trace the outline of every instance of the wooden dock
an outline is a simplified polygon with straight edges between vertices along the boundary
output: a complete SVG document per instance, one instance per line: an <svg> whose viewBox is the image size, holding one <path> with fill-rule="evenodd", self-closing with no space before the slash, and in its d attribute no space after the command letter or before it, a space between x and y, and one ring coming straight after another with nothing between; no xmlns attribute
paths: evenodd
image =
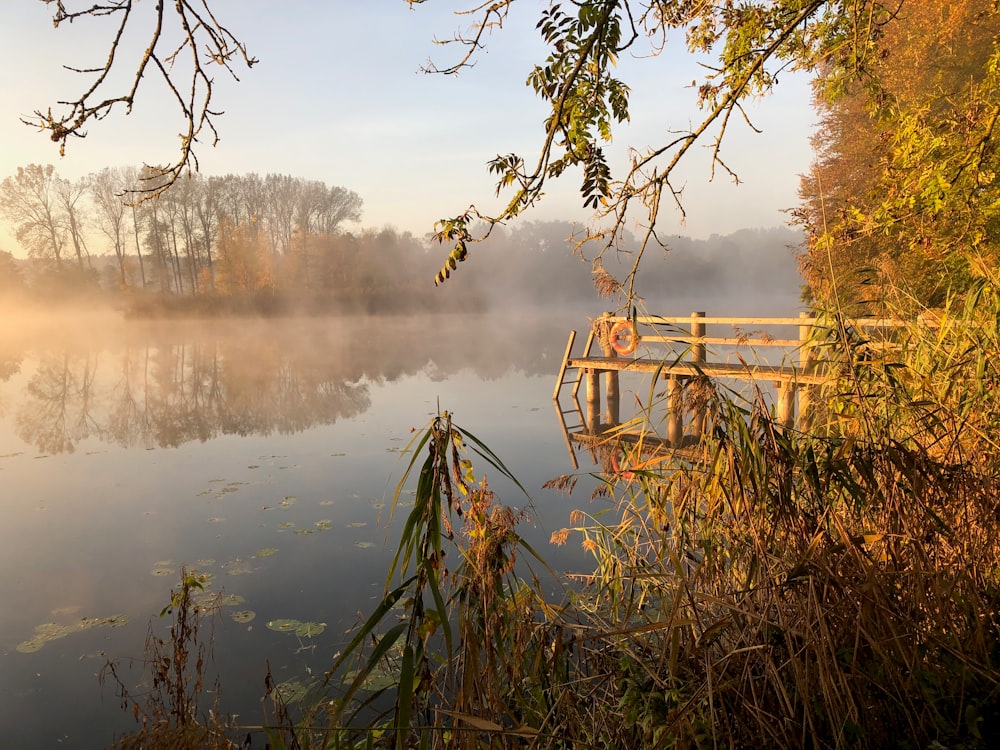
<svg viewBox="0 0 1000 750"><path fill-rule="evenodd" d="M808 342L816 319L805 312L798 317L775 318L755 317L707 317L704 312L694 312L687 316L639 316L634 319L606 314L594 321L581 354L572 353L577 333L571 330L553 396L573 463L577 467L572 441L591 447L596 437L610 434L620 423L619 373L638 372L666 380L666 437L659 440L663 449L679 449L698 441L707 419L695 409L686 425L684 420L686 391L700 378L773 383L776 390L775 417L786 428L795 428L808 412L810 387L825 381L823 375L815 371L815 358ZM721 361L708 355L717 350L709 347L729 347L734 361ZM761 350L778 351L782 365L757 360ZM565 387L571 386L572 407L563 410L560 397ZM586 382L586 412L579 407L578 390ZM759 329L794 331L794 337L776 336ZM567 425L566 416L575 413L581 424L572 428ZM708 335L710 326L714 332L723 327L733 335ZM602 410L601 374L605 382L606 401Z"/></svg>
<svg viewBox="0 0 1000 750"><path fill-rule="evenodd" d="M931 310L912 321L878 318L843 319L836 322L801 313L796 317L708 317L703 311L684 316L639 316L632 318L607 313L594 320L581 354L573 354L576 332L571 331L552 396L574 468L578 468L573 444L583 445L596 454L598 445L605 451L641 439L642 450L683 452L699 443L708 421L695 391L699 382L723 380L773 385L773 416L784 429L807 429L817 386L830 380L829 364L817 355L815 327L837 325L861 333L861 346L882 356L902 345L897 331L914 323L935 328L941 324L940 317ZM666 381L666 434L643 431L632 436L621 428L619 375L633 371ZM568 386L572 397L570 408L564 409L560 396ZM579 407L578 390L586 382L586 409ZM567 424L567 417L573 415L579 424ZM602 374L606 399L602 399Z"/></svg>

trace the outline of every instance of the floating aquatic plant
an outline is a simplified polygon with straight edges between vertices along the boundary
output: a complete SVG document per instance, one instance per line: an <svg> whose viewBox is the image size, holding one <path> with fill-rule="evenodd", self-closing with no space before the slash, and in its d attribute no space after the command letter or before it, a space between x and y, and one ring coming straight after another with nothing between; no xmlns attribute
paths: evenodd
<svg viewBox="0 0 1000 750"><path fill-rule="evenodd" d="M41 649L46 643L63 638L73 633L80 632L97 627L110 627L115 628L124 626L128 621L128 617L121 614L117 614L102 618L82 618L78 621L69 624L45 623L36 626L32 638L17 645L16 650L22 653L32 653Z"/></svg>
<svg viewBox="0 0 1000 750"><path fill-rule="evenodd" d="M292 633L300 637L313 637L321 634L326 629L326 623L322 622L304 622L294 619L286 619L271 620L267 624L267 628L279 632Z"/></svg>

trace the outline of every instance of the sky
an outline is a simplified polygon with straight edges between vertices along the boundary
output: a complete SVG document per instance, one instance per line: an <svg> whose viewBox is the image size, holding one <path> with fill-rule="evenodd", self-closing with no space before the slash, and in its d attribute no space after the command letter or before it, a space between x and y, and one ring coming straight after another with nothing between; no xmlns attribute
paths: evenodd
<svg viewBox="0 0 1000 750"><path fill-rule="evenodd" d="M221 140L214 148L204 143L198 150L201 174L283 173L357 191L364 201L361 228L390 226L424 236L439 218L457 215L471 204L490 215L505 203L485 165L498 154L518 153L532 164L540 146L545 106L525 83L533 65L543 61L547 51L534 27L545 0L519 0L501 31L491 35L475 66L456 76L426 75L419 68L431 58L442 67L456 60L457 48L433 43L468 28L472 18L454 12L480 3L430 0L410 10L405 0L213 0L212 10L260 62L250 70L238 69L239 83L220 70L215 73L215 108L225 111L216 121ZM166 163L176 157L182 123L164 88L148 75L130 116L118 111L90 127L87 138L70 140L64 158L43 132L19 122L21 118L78 95L91 78L62 68L103 65L114 25L107 20L81 19L54 29L51 7L40 0L5 0L0 48L0 179L14 174L19 165L52 163L61 177L75 179L106 167ZM804 77L784 75L774 94L750 105L747 111L761 135L739 122L732 124L722 155L741 177L740 186L718 173L712 182L707 150L699 148L682 172L686 221L671 207L660 213L659 232L703 238L744 228L780 226L788 221L784 211L796 205L799 177L811 163L809 140L816 119ZM619 62L619 74L631 87L631 121L606 149L613 167L626 164L628 149L656 146L700 119L691 82L703 74L680 43L670 43L660 56L624 53ZM582 207L578 173L570 172L547 186L545 199L525 219L587 222L593 214ZM119 56L124 69L139 56L146 32L138 28L134 42ZM9 228L0 224L0 248L24 256ZM139 2L147 12L154 3Z"/></svg>

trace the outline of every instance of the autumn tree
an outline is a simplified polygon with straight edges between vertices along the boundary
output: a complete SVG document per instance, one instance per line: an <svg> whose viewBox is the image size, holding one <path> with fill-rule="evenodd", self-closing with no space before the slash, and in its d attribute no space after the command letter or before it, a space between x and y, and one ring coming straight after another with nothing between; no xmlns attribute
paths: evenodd
<svg viewBox="0 0 1000 750"><path fill-rule="evenodd" d="M252 296L262 292L273 291L273 271L270 255L257 234L246 224L234 225L227 219L223 219L219 225L216 255L216 287L222 293L229 296Z"/></svg>
<svg viewBox="0 0 1000 750"><path fill-rule="evenodd" d="M88 178L73 181L58 177L54 182L54 193L59 206L65 235L73 251L80 269L91 267L89 252L86 245L85 234L85 226L86 200L90 187Z"/></svg>
<svg viewBox="0 0 1000 750"><path fill-rule="evenodd" d="M993 3L982 0L929 0L902 4L877 41L879 53L869 64L868 76L840 84L825 73L816 79L816 99L822 118L815 140L816 160L803 181L798 219L808 231L808 246L803 265L811 297L823 306L841 306L859 302L877 302L891 289L898 302L920 305L939 305L949 293L967 288L977 265L995 266L997 259L998 163L992 136L1000 108L995 40L1000 32L1000 20Z"/></svg>

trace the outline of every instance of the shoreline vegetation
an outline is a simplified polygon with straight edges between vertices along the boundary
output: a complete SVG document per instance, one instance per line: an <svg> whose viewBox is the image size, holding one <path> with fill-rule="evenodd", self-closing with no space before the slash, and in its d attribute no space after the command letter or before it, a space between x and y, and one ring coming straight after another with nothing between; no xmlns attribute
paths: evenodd
<svg viewBox="0 0 1000 750"><path fill-rule="evenodd" d="M837 310L825 314L810 343L835 377L819 388L807 431L781 427L761 398L742 399L718 385L707 395L709 422L697 461L668 456L617 472L609 464L596 495L584 499L552 541L580 544L593 555L594 571L553 597L540 582L549 575L542 557L517 534L522 498L497 498L486 476L510 475L500 457L441 413L413 439L412 461L395 494L416 488L381 600L325 675L292 695L268 681L269 718L264 724L234 727L226 720L224 700L209 713L194 638L182 609L193 580L184 577L173 598L177 612L172 641L155 645L150 663L175 667L136 735L120 738L115 747L187 747L187 737L208 748L460 747L591 748L595 747L990 748L1000 736L1000 588L996 425L1000 419L1000 290L988 276L935 312L936 326L914 324L877 341L861 337ZM651 435L656 397L628 428ZM563 475L550 484L572 493L575 477Z"/></svg>

